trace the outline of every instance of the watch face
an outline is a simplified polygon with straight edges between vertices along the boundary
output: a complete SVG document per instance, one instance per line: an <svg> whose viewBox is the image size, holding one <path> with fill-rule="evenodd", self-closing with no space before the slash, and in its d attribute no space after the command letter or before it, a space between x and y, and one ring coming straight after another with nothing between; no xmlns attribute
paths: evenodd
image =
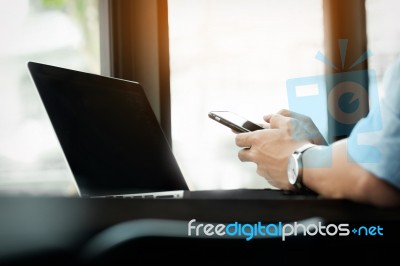
<svg viewBox="0 0 400 266"><path fill-rule="evenodd" d="M298 176L298 167L296 158L293 155L289 157L288 167L287 171L289 183L293 185L295 184Z"/></svg>

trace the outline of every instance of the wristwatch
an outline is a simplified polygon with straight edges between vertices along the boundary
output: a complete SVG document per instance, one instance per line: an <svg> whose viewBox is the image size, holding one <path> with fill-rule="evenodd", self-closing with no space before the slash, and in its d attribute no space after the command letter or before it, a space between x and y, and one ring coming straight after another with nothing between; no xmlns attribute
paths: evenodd
<svg viewBox="0 0 400 266"><path fill-rule="evenodd" d="M303 190L307 188L302 184L303 173L303 169L302 156L305 151L312 147L317 146L315 144L307 143L296 150L289 158L287 171L289 183L294 186L297 190Z"/></svg>

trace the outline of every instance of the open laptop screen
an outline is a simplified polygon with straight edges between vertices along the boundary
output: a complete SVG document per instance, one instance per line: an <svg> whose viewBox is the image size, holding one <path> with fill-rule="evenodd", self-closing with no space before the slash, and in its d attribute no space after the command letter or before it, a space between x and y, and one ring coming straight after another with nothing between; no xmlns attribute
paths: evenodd
<svg viewBox="0 0 400 266"><path fill-rule="evenodd" d="M62 68L29 62L28 66L34 81L76 181L82 195L90 196L173 190L186 190L187 186L165 137L158 123L142 88L138 83L70 70Z"/></svg>

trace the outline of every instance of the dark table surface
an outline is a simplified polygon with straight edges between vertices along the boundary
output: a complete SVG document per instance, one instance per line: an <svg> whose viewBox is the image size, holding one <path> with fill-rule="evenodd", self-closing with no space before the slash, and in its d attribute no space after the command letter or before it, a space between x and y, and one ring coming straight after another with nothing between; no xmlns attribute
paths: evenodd
<svg viewBox="0 0 400 266"><path fill-rule="evenodd" d="M358 241L352 242L342 238L322 242L335 248L342 247L346 243L356 244L365 243L373 250L390 248L394 242L398 248L400 243L397 239L400 235L400 208L378 208L342 200L312 199L305 197L295 197L291 199L197 199L168 200L138 199L97 199L50 197L1 197L0 202L0 261L11 261L16 258L29 258L33 254L46 254L46 250L60 250L77 251L95 235L111 226L124 222L141 219L166 219L182 221L186 223L193 219L204 222L217 223L231 223L236 221L244 223L255 223L259 221L267 223L278 222L292 222L317 217L328 223L347 223L353 226L381 226L384 230L384 237L365 237ZM305 245L309 242L301 242Z"/></svg>

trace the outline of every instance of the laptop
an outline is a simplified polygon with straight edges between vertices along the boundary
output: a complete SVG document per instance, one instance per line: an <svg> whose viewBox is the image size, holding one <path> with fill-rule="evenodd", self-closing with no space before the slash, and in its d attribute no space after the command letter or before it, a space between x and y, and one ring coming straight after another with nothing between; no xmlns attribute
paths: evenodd
<svg viewBox="0 0 400 266"><path fill-rule="evenodd" d="M69 167L72 173L77 190L81 197L151 198L272 198L285 196L289 193L276 190L250 189L207 191L191 192L181 172L168 142L153 112L142 87L139 83L105 76L99 75L33 62L28 62L28 69L59 141Z"/></svg>

